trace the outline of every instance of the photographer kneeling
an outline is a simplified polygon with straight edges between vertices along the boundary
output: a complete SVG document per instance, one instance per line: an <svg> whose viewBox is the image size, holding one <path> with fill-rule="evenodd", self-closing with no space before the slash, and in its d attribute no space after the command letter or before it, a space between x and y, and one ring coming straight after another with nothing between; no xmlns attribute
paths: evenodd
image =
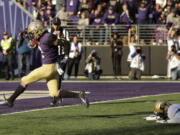
<svg viewBox="0 0 180 135"><path fill-rule="evenodd" d="M167 58L169 61L170 68L171 72L171 78L172 80L176 80L180 78L180 53L178 53L178 52L175 45L171 46L171 51L168 53Z"/></svg>
<svg viewBox="0 0 180 135"><path fill-rule="evenodd" d="M100 74L101 76L102 71L100 67L100 64L101 60L99 56L97 54L96 50L92 50L90 54L86 60L85 73L86 76L90 79L96 80L100 79Z"/></svg>
<svg viewBox="0 0 180 135"><path fill-rule="evenodd" d="M132 60L130 64L130 65L131 70L130 68L129 78L131 80L140 80L141 78L142 71L144 71L144 64L145 56L143 52L141 47L139 46L136 47L136 52L134 52L131 56Z"/></svg>

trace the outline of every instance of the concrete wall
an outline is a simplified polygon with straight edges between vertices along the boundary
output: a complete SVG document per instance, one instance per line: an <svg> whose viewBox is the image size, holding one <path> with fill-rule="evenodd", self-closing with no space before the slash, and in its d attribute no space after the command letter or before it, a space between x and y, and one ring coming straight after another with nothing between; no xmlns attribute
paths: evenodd
<svg viewBox="0 0 180 135"><path fill-rule="evenodd" d="M166 75L167 69L167 60L165 59L167 50L167 47L165 46L144 46L142 47L146 57L145 64L145 70L143 73L143 75ZM111 48L109 47L105 47L101 46L93 47L89 46L91 47L84 47L83 49L83 53L80 65L80 69L79 74L82 75L83 75L85 64L85 60L89 54L91 50L95 49L98 53L101 58L102 63L101 66L103 70L103 75L111 75L113 74L111 56ZM123 54L121 67L122 69L122 75L126 75L128 74L128 70L127 57L129 53L129 49L126 45L123 49Z"/></svg>

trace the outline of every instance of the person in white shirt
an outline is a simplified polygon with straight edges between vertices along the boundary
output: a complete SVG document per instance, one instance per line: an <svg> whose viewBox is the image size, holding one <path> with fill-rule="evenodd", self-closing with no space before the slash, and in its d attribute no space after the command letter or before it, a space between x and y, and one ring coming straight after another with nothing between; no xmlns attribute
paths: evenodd
<svg viewBox="0 0 180 135"><path fill-rule="evenodd" d="M63 5L59 8L61 9L57 12L56 17L60 19L61 21L61 26L63 27L67 25L68 17L68 15L66 11L65 10L65 5Z"/></svg>
<svg viewBox="0 0 180 135"><path fill-rule="evenodd" d="M176 9L171 9L171 12L167 15L166 22L167 23L173 23L174 27L176 28L180 28L180 24L179 21L180 23L180 18L177 14L177 13Z"/></svg>
<svg viewBox="0 0 180 135"><path fill-rule="evenodd" d="M131 76L130 64L131 64L132 59L131 55L136 52L136 36L135 36L133 28L129 28L128 33L128 39L129 53L127 59L129 71L128 76Z"/></svg>
<svg viewBox="0 0 180 135"><path fill-rule="evenodd" d="M141 79L141 75L144 70L144 64L145 56L143 52L141 47L139 46L137 47L136 48L136 52L134 52L131 56L132 60L130 66L131 69L130 70L129 79L134 80L139 80Z"/></svg>
<svg viewBox="0 0 180 135"><path fill-rule="evenodd" d="M172 46L176 46L175 47L177 51L178 53L179 51L180 47L179 49L180 43L180 38L176 37L176 34L178 37L178 31L176 31L176 28L175 30L174 25L172 25L168 32L167 37L167 41L168 49L167 56L170 56L170 52L172 55ZM171 75L173 74L171 72L170 61L172 58L172 56L170 60L170 57L167 57L168 61L167 70L167 76L170 80L172 77Z"/></svg>
<svg viewBox="0 0 180 135"><path fill-rule="evenodd" d="M172 46L171 47L171 51L168 53L167 58L169 63L169 67L171 75L171 79L174 80L176 80L180 78L180 54L178 53L175 45L174 45Z"/></svg>
<svg viewBox="0 0 180 135"><path fill-rule="evenodd" d="M175 30L174 32L172 25L168 32L167 37L167 41L168 49L167 56L169 54L171 50L171 46L173 45L173 39L175 34ZM171 78L171 72L169 63L169 59L168 61L167 70L167 78L171 79L169 78Z"/></svg>
<svg viewBox="0 0 180 135"><path fill-rule="evenodd" d="M77 78L79 69L79 65L81 58L82 50L82 46L80 42L78 41L78 37L76 36L74 36L71 43L70 51L69 55L68 66L67 75L68 75L67 79L68 79L70 78L73 66L75 66L75 72L74 75L76 80Z"/></svg>

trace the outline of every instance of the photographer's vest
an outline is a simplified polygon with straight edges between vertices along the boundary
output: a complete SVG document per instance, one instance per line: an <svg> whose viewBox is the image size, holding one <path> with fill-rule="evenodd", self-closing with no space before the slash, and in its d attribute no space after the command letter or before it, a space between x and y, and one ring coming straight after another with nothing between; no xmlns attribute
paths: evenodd
<svg viewBox="0 0 180 135"><path fill-rule="evenodd" d="M133 56L130 66L132 68L136 68L142 70L140 71L144 71L144 61L141 56L137 54L134 58Z"/></svg>
<svg viewBox="0 0 180 135"><path fill-rule="evenodd" d="M11 46L12 40L14 39L10 38L6 40L1 40L1 46L3 50L6 50L10 48Z"/></svg>

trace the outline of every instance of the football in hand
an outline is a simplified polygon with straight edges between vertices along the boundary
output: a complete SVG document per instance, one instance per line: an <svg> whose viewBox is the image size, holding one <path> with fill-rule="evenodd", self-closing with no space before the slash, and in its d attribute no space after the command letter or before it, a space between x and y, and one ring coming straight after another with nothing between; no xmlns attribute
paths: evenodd
<svg viewBox="0 0 180 135"><path fill-rule="evenodd" d="M31 48L35 48L38 44L39 43L35 40L30 40L28 43L29 47Z"/></svg>

